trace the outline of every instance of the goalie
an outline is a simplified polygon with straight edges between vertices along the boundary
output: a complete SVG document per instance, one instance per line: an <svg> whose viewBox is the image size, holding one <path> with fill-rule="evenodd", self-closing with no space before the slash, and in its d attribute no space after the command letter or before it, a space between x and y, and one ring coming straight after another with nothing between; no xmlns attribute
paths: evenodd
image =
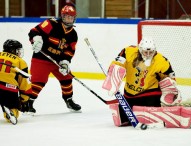
<svg viewBox="0 0 191 146"><path fill-rule="evenodd" d="M168 59L161 54L156 51L156 46L153 39L149 37L144 37L137 46L130 46L122 50L117 57L111 64L108 71L108 74L104 82L102 87L108 91L110 95L114 95L119 89L121 84L124 77L126 77L125 82L124 92L124 96L131 107L137 116L138 121L142 115L137 115L137 113L144 112L152 107L160 112L164 110L163 106L164 107L170 110L171 106L175 106L181 102L181 96L176 84L175 78L175 74L170 63ZM127 117L119 104L113 104L109 106L112 109L113 113L112 113L115 126L120 126L129 125L130 123ZM176 114L180 116L180 111L178 114L179 109ZM165 120L160 117L158 118L163 121ZM141 122L146 122L142 120ZM138 112L136 113L137 108Z"/></svg>

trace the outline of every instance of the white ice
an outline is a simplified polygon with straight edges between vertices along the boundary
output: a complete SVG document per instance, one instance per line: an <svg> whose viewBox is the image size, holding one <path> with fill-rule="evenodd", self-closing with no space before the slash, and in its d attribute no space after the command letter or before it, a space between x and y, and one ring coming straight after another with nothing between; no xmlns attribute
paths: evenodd
<svg viewBox="0 0 191 146"><path fill-rule="evenodd" d="M0 114L0 146L191 146L191 129L166 128L160 129L137 130L132 127L115 127L112 119L111 112L108 106L91 93L78 82L74 81L74 100L82 106L82 113L73 113L69 112L61 96L61 91L57 81L54 78L50 78L46 86L40 94L34 105L37 111L35 117L20 115L17 125L13 125L4 121L2 111ZM106 100L110 100L111 99L101 88L102 81L79 79L99 95Z"/></svg>

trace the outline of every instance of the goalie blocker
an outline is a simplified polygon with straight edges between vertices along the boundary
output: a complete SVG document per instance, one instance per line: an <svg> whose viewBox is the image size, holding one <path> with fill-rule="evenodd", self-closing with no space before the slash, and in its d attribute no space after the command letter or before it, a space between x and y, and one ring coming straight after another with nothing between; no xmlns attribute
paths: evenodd
<svg viewBox="0 0 191 146"><path fill-rule="evenodd" d="M120 66L113 64L111 65L110 65L107 76L102 86L103 89L107 90L109 95L112 96L117 93L117 92L119 89L121 85L122 81L126 74L126 69Z"/></svg>

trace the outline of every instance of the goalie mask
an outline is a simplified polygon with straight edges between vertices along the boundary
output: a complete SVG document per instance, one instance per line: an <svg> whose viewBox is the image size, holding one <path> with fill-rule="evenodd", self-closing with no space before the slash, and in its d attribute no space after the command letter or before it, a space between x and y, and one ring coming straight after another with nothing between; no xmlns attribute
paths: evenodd
<svg viewBox="0 0 191 146"><path fill-rule="evenodd" d="M146 37L142 39L139 44L139 51L143 59L146 66L150 66L152 59L156 52L156 47L154 42L152 38L148 37Z"/></svg>
<svg viewBox="0 0 191 146"><path fill-rule="evenodd" d="M19 41L11 39L9 39L5 41L3 45L3 52L6 52L11 53L18 56L18 57L22 58L24 54L24 49L23 51L22 45Z"/></svg>
<svg viewBox="0 0 191 146"><path fill-rule="evenodd" d="M61 11L61 17L64 24L68 27L72 27L76 19L76 11L74 7L73 6L69 6L67 5L63 7Z"/></svg>

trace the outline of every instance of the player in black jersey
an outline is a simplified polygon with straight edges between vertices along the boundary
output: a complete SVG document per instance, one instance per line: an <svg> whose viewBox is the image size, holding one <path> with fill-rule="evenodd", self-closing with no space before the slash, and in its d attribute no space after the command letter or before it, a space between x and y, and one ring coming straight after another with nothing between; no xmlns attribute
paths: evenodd
<svg viewBox="0 0 191 146"><path fill-rule="evenodd" d="M32 96L30 100L30 112L36 113L36 111L33 107L34 100L37 99L40 92L48 81L49 74L52 73L59 81L62 92L62 97L66 103L67 107L73 111L81 111L81 106L75 103L72 98L73 94L73 90L72 77L70 74L70 68L69 66L73 57L75 53L76 48L76 44L78 40L78 35L74 28L74 24L76 17L76 9L72 6L67 5L62 8L61 13L61 18L57 19L54 18L48 19L39 24L35 27L30 30L29 34L29 39L32 45L33 51L34 51L31 62L31 72L32 76L31 80L32 84ZM60 68L45 56L42 54L45 53L55 60L62 68Z"/></svg>

